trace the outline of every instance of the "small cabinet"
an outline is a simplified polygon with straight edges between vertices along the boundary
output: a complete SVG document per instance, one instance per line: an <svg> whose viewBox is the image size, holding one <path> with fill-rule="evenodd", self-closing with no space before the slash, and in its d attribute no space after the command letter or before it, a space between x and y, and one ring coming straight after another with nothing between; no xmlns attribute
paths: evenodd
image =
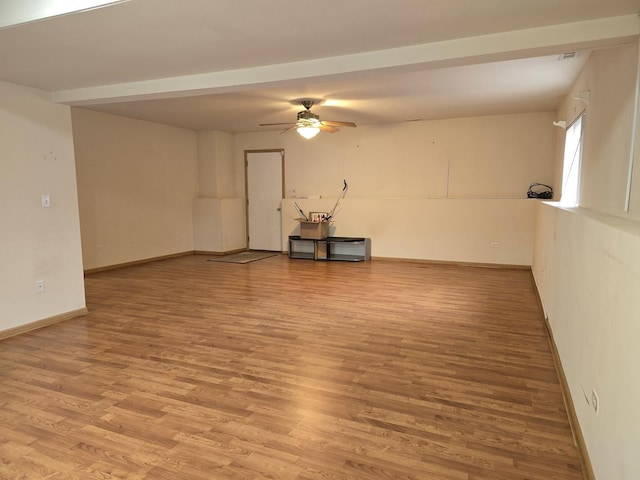
<svg viewBox="0 0 640 480"><path fill-rule="evenodd" d="M329 237L322 239L306 239L299 236L289 236L289 257L295 259L306 259L332 261L366 261L370 260L371 254L371 241L369 238L357 237Z"/></svg>

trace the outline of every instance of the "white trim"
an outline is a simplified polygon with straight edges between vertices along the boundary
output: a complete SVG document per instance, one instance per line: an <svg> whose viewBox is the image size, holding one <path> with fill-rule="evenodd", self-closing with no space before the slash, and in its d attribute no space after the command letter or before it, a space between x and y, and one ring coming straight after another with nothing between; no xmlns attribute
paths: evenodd
<svg viewBox="0 0 640 480"><path fill-rule="evenodd" d="M629 212L631 199L632 187L632 180L635 158L635 152L637 140L638 117L639 113L640 89L640 43L638 46L638 59L636 77L636 84L634 102L634 108L632 124L632 128L629 159L628 171L627 186L624 209L625 212Z"/></svg>

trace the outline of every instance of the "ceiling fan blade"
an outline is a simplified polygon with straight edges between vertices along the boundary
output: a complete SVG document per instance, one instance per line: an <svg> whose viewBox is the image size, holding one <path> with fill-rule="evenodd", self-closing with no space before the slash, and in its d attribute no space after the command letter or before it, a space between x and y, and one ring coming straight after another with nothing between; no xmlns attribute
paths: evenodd
<svg viewBox="0 0 640 480"><path fill-rule="evenodd" d="M339 131L339 129L329 125L325 125L323 124L318 127L321 131L331 133L335 133L335 132Z"/></svg>
<svg viewBox="0 0 640 480"><path fill-rule="evenodd" d="M283 123L273 123L259 124L259 126L274 126L287 125L291 125L294 123L290 122L285 122Z"/></svg>
<svg viewBox="0 0 640 480"><path fill-rule="evenodd" d="M356 124L352 122L330 121L332 120L323 120L320 122L324 125L339 127L356 127Z"/></svg>
<svg viewBox="0 0 640 480"><path fill-rule="evenodd" d="M280 132L281 134L286 133L297 128L298 126L299 125L295 124L294 125Z"/></svg>

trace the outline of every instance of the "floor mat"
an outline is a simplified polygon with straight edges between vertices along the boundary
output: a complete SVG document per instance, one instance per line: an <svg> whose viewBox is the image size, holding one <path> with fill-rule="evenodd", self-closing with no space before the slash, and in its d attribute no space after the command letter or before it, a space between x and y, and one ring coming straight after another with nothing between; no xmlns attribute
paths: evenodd
<svg viewBox="0 0 640 480"><path fill-rule="evenodd" d="M234 263L243 264L252 262L279 255L279 253L275 252L266 252L252 251L248 251L208 259L207 261L216 262L230 263Z"/></svg>

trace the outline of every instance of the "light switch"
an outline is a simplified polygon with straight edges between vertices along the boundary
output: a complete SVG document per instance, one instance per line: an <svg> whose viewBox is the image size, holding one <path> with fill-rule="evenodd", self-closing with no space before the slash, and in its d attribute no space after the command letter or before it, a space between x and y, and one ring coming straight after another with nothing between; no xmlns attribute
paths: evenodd
<svg viewBox="0 0 640 480"><path fill-rule="evenodd" d="M48 195L42 195L41 198L41 204L43 208L49 208L51 207L51 203L50 196Z"/></svg>

